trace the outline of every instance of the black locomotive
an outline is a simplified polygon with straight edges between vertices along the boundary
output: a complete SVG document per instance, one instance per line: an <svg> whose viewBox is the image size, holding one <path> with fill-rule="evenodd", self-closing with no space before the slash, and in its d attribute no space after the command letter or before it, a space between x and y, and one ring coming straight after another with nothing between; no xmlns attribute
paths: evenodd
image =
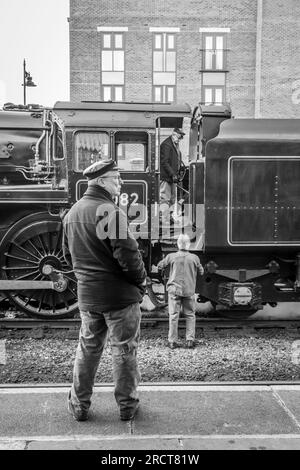
<svg viewBox="0 0 300 470"><path fill-rule="evenodd" d="M149 276L148 291L155 302L153 283L157 277L153 267L165 253L176 249L176 238L183 230L190 234L193 249L200 257L206 273L196 282L200 301L210 301L218 309L249 315L268 303L296 301L300 300L300 154L300 120L232 119L229 106L198 106L193 110L187 105L161 105L148 103L57 102L52 110L32 105L25 108L8 104L0 114L0 292L30 316L44 318L71 318L77 310L76 283L73 272L63 258L61 246L61 227L64 214L86 189L87 183L81 172L95 160L112 158L118 161L124 183L119 203L127 212L131 228L139 242ZM189 155L185 174L178 186L178 199L174 212L175 223L166 228L160 225L159 189L159 150L161 141L171 133L172 128L183 126L186 133L184 152Z"/></svg>

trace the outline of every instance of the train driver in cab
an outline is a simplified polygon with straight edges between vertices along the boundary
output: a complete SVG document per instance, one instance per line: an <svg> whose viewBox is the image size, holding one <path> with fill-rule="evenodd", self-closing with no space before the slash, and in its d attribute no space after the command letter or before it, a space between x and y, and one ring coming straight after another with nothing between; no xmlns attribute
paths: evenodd
<svg viewBox="0 0 300 470"><path fill-rule="evenodd" d="M179 128L174 128L171 135L163 141L160 147L160 203L162 214L162 223L170 224L170 210L176 200L176 184L178 181L178 175L180 168L182 165L182 156L179 147L179 141L184 138L185 133Z"/></svg>

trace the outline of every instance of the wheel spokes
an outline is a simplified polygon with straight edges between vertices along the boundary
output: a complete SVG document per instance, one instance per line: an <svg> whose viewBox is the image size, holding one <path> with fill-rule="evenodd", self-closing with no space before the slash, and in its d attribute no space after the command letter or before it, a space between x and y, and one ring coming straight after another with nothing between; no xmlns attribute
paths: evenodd
<svg viewBox="0 0 300 470"><path fill-rule="evenodd" d="M14 241L11 241L12 245L16 247L30 256L34 258L39 261L41 259L39 258L35 255L27 250L25 248Z"/></svg>
<svg viewBox="0 0 300 470"><path fill-rule="evenodd" d="M45 255L49 254L48 253L45 247L42 237L42 235L38 234L37 237L40 243L40 245L43 250L43 254Z"/></svg>
<svg viewBox="0 0 300 470"><path fill-rule="evenodd" d="M28 263L36 265L37 263L34 261L33 261L26 259L16 256L13 255L9 253L5 253L5 255L6 257L16 259L20 261L25 261L23 262Z"/></svg>
<svg viewBox="0 0 300 470"><path fill-rule="evenodd" d="M35 270L36 268L36 266L32 267L34 266L17 266L7 267L3 266L2 269L6 271L9 270Z"/></svg>
<svg viewBox="0 0 300 470"><path fill-rule="evenodd" d="M55 232L57 234L56 239L55 247L54 248L52 254L56 256L57 256L57 253L56 253L58 249L59 243L59 242L61 238L60 231L59 233ZM54 238L54 233L53 236Z"/></svg>
<svg viewBox="0 0 300 470"><path fill-rule="evenodd" d="M49 280L48 276L43 275L42 270L43 263L48 263L61 272L67 277L68 285L64 292L60 292L50 289L31 289L29 283L29 289L21 290L11 293L11 297L17 305L25 310L29 314L45 317L63 317L64 314L69 314L77 309L76 280L71 273L68 275L64 274L64 270L70 272L70 268L63 257L63 252L61 244L62 236L59 226L60 222L51 220L47 222L43 220L35 223L31 223L27 229L23 227L21 231L17 232L7 244L6 252L2 255L4 260L2 268L6 275L7 279L16 280Z"/></svg>
<svg viewBox="0 0 300 470"><path fill-rule="evenodd" d="M25 274L25 275L20 276L14 279L17 280L21 280L27 278L28 276L32 276L33 274L38 273L39 275L39 270L35 270L34 272ZM34 280L37 278L32 278L34 279L30 278L32 279L30 280Z"/></svg>
<svg viewBox="0 0 300 470"><path fill-rule="evenodd" d="M39 260L40 259L44 256L43 255L32 242L29 238L28 240L27 240L29 244L34 248L32 249L35 249L39 256Z"/></svg>

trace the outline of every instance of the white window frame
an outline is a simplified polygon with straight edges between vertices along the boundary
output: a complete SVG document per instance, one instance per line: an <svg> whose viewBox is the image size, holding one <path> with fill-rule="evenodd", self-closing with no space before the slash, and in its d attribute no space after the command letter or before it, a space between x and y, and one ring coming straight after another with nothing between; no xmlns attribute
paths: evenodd
<svg viewBox="0 0 300 470"><path fill-rule="evenodd" d="M177 42L176 33L180 31L180 28L170 28L152 27L148 29L153 32L152 59L152 100L157 103L170 103L176 101L176 80L177 58ZM154 64L155 60L155 55L160 52L161 54L161 67L155 68ZM170 67L168 63L168 54L174 54L174 66ZM160 100L156 99L158 90L160 90ZM169 93L172 94L173 99L171 101ZM158 63L157 59L155 63Z"/></svg>
<svg viewBox="0 0 300 470"><path fill-rule="evenodd" d="M103 101L124 101L125 97L125 34L128 29L127 27L98 27L97 29L101 34L101 97ZM104 57L108 57L108 64L111 66L104 66ZM121 62L118 62L118 56L123 53ZM109 52L111 54L111 58L109 62ZM108 35L110 35L110 38L108 42ZM121 37L121 45L119 42Z"/></svg>
<svg viewBox="0 0 300 470"><path fill-rule="evenodd" d="M112 102L119 101L124 101L124 93L125 89L124 85L113 85L105 84L101 86L101 92L102 100L105 101L114 101ZM121 92L121 99L118 99L117 93L118 93ZM106 94L109 90L109 98L106 98Z"/></svg>
<svg viewBox="0 0 300 470"><path fill-rule="evenodd" d="M202 33L202 82L201 91L202 103L220 105L226 101L226 88L227 48L228 38L227 34L230 32L230 28L199 28L199 32ZM211 48L207 48L207 38L211 38ZM222 38L222 47L218 47L218 38ZM220 92L222 96L222 100L216 100L216 96ZM209 90L211 93L211 100L207 100L207 94Z"/></svg>
<svg viewBox="0 0 300 470"><path fill-rule="evenodd" d="M153 84L153 102L158 103L172 103L176 101L176 87L173 85L157 85ZM160 90L160 99L156 101L156 91L157 91ZM170 95L171 93L173 96L173 100L169 99Z"/></svg>
<svg viewBox="0 0 300 470"><path fill-rule="evenodd" d="M227 60L227 47L226 34L222 33L212 33L204 32L202 38L203 47L202 62L202 71L213 71L220 72L226 70ZM212 41L211 48L206 48L207 41L210 37ZM222 47L217 47L218 45L217 43L219 39L222 39ZM211 66L208 66L208 63L211 63Z"/></svg>
<svg viewBox="0 0 300 470"><path fill-rule="evenodd" d="M203 86L202 87L202 102L206 105L211 105L209 104L218 105L222 105L225 101L225 86L215 85L205 85ZM221 89L222 95L222 100L220 101L216 101L216 92ZM210 100L206 100L206 92L211 89L212 99Z"/></svg>

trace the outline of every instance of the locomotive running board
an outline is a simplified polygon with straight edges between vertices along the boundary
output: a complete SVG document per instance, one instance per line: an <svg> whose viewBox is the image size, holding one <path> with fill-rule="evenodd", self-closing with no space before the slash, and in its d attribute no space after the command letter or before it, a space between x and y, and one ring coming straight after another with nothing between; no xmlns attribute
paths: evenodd
<svg viewBox="0 0 300 470"><path fill-rule="evenodd" d="M55 283L51 281L31 281L9 280L0 280L0 291L7 291L26 290L28 289L33 290L37 290L37 289L41 290L46 289L57 290L54 285Z"/></svg>

